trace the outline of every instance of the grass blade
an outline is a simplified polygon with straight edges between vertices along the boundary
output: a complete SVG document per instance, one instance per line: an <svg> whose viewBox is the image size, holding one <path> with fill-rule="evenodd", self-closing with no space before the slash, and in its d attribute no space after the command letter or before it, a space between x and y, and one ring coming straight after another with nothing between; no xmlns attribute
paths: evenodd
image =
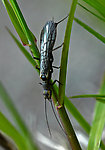
<svg viewBox="0 0 105 150"><path fill-rule="evenodd" d="M29 41L28 36L27 34L30 34L30 31L27 25L22 13L18 5L16 0L9 0L10 3L17 18L19 22L21 27L22 27L22 31L23 29L25 36L26 34L26 36Z"/></svg>
<svg viewBox="0 0 105 150"><path fill-rule="evenodd" d="M97 94L88 94L86 95L79 95L71 96L68 98L105 98L105 95Z"/></svg>
<svg viewBox="0 0 105 150"><path fill-rule="evenodd" d="M38 72L39 74L39 70L35 68L37 67L36 66L37 64L29 53L28 51L27 53L27 51L23 46L13 34L9 29L9 28L6 27L7 30L17 45L21 51L25 56L27 59Z"/></svg>
<svg viewBox="0 0 105 150"><path fill-rule="evenodd" d="M3 86L1 82L0 85L0 94L1 100L4 100L2 101L6 104L5 105L11 114L20 131L21 135L27 139L24 140L28 141L26 143L30 144L28 145L31 149L32 147L32 150L36 148L37 150L37 146L35 146L33 140L29 131L28 130L28 129L22 119L13 103L10 97Z"/></svg>
<svg viewBox="0 0 105 150"><path fill-rule="evenodd" d="M0 131L0 147L4 148L4 150L17 150L16 144L11 140L10 141L10 137L9 139L8 136L4 134L4 133Z"/></svg>
<svg viewBox="0 0 105 150"><path fill-rule="evenodd" d="M64 43L62 52L61 63L60 67L59 82L62 84L59 84L59 103L61 106L64 102L65 90L66 81L67 65L68 58L69 46L71 33L73 21L76 8L77 2L77 0L73 0L69 15L67 25L64 39Z"/></svg>
<svg viewBox="0 0 105 150"><path fill-rule="evenodd" d="M58 101L58 87L55 85L57 84L53 85L52 91L53 89L52 98L53 96L53 101L57 109L59 116L61 122L64 129L65 133L72 148L72 149L77 150L81 150L81 148L78 141L74 131L72 125L66 112L66 110L64 106L63 106L59 108Z"/></svg>
<svg viewBox="0 0 105 150"><path fill-rule="evenodd" d="M22 13L19 7L17 2L15 1L17 0L9 0L13 9L16 16L24 32L24 33L26 36L28 40L30 49L31 49L31 53L32 52L34 56L39 58L40 54L39 56L39 51L36 45L35 40L37 38L33 38L34 36L30 30L29 29L24 18Z"/></svg>
<svg viewBox="0 0 105 150"><path fill-rule="evenodd" d="M104 17L105 17L105 1L103 0L82 0L84 1L95 9Z"/></svg>
<svg viewBox="0 0 105 150"><path fill-rule="evenodd" d="M36 45L36 39L32 32L29 29L22 14L22 12L21 12L19 7L16 1L17 0L10 0L10 3L7 1L9 0L2 0L2 2L6 8L10 18L16 30L24 45L30 46L29 47L30 49L33 54L33 56L37 57L38 59L40 56L39 51ZM37 63L38 65L39 63L36 59ZM11 3L11 6L10 4Z"/></svg>
<svg viewBox="0 0 105 150"><path fill-rule="evenodd" d="M57 109L58 111L59 116L61 120L61 122L63 126L69 142L72 148L72 149L76 150L78 150L76 149L81 150L81 148L74 131L68 116L65 108L63 104L64 104L63 99L64 101L65 91L66 77L67 65L68 55L70 39L71 32L73 20L74 18L75 9L76 11L77 0L73 0L72 3L68 19L65 35L63 47L61 61L60 73L59 78L59 82L62 84L59 84L59 99L58 96L56 94L56 90L55 93L53 89L53 97L54 103L58 102L60 107Z"/></svg>
<svg viewBox="0 0 105 150"><path fill-rule="evenodd" d="M105 103L105 95L96 94L98 95L94 94L90 94L86 95L77 95L69 97L70 98L94 98L98 101L103 102L101 103Z"/></svg>
<svg viewBox="0 0 105 150"><path fill-rule="evenodd" d="M85 130L88 135L89 135L91 128L91 127L87 121L85 119L80 113L77 109L71 102L67 97L65 97L64 102L65 106L70 113L70 114L74 115L73 116L84 130ZM102 150L105 150L105 146L101 140L101 145L100 146Z"/></svg>
<svg viewBox="0 0 105 150"><path fill-rule="evenodd" d="M66 108L70 113L71 115L72 113L72 115L77 121L80 125L86 132L88 135L89 135L91 127L84 117L82 115L78 110L72 103L68 98L68 97L65 96L64 100L64 104ZM56 107L58 106L57 101L54 99L58 99L58 87L55 85L54 84L52 91L53 89L53 94L52 92L53 96L53 100ZM105 150L105 146L101 140L101 145L100 146L102 150Z"/></svg>
<svg viewBox="0 0 105 150"><path fill-rule="evenodd" d="M81 113L80 115L80 112L78 110L72 103L68 98L68 97L65 96L64 100L64 104L66 108L70 113L71 115L72 113L72 115L77 121L80 125L86 132L88 135L89 135L91 127L84 117L83 117ZM58 87L55 85L54 84L52 91L53 89L53 100L55 104L56 108L58 106L57 101L56 102L54 98L55 96L57 100L58 96ZM101 140L101 145L100 146L102 150L105 150L105 146Z"/></svg>
<svg viewBox="0 0 105 150"><path fill-rule="evenodd" d="M91 11L87 8L81 4L79 2L78 5L93 15L99 19L105 22L105 19L102 17Z"/></svg>
<svg viewBox="0 0 105 150"><path fill-rule="evenodd" d="M89 134L90 130L90 128L91 128L89 124L85 119L80 113L77 109L71 102L67 97L65 97L64 102L65 105L67 109L73 116L78 122L86 132L87 133Z"/></svg>
<svg viewBox="0 0 105 150"><path fill-rule="evenodd" d="M94 119L92 124L92 128L91 128L89 141L88 146L88 150L92 149L93 150L98 150L100 146L101 139L103 128L104 130L105 120L105 104L101 103L102 102L97 102L95 108ZM104 77L104 81L103 79L102 85L100 90L100 94L105 94L105 75Z"/></svg>
<svg viewBox="0 0 105 150"><path fill-rule="evenodd" d="M7 0L2 0L2 2L4 5L10 18L13 25L16 30L16 31L18 34L21 40L24 45L26 44L27 46L28 42L28 41L19 23L13 10L11 6Z"/></svg>
<svg viewBox="0 0 105 150"><path fill-rule="evenodd" d="M22 149L28 150L25 143L25 140L15 128L6 118L0 111L0 130L8 136L14 141L17 146L17 148L20 150L24 150Z"/></svg>
<svg viewBox="0 0 105 150"><path fill-rule="evenodd" d="M75 21L85 29L92 34L98 39L102 42L105 43L105 37L104 37L93 29L81 21L77 18L74 18Z"/></svg>
<svg viewBox="0 0 105 150"><path fill-rule="evenodd" d="M21 118L14 105L10 97L3 86L1 82L0 84L0 96L7 107L10 112L17 123L17 124L20 129L20 130L23 134L27 134L26 130L25 129L24 124Z"/></svg>

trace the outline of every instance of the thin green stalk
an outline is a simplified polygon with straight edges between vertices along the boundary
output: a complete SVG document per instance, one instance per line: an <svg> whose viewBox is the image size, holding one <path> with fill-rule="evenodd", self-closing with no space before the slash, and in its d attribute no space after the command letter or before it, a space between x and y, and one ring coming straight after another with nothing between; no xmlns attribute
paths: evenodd
<svg viewBox="0 0 105 150"><path fill-rule="evenodd" d="M65 96L64 100L64 104L66 108L69 112L77 121L80 125L86 132L88 135L89 135L91 127L84 117L83 117L76 107L74 106L68 98L68 97ZM56 100L57 98L58 100L58 89L57 85L54 85L52 91L53 89L53 96L54 94L53 100L56 107L58 104ZM102 150L105 150L105 146L102 141L101 142L100 146Z"/></svg>
<svg viewBox="0 0 105 150"><path fill-rule="evenodd" d="M87 94L85 95L78 95L68 97L70 98L103 98L101 99L105 98L105 95L97 94Z"/></svg>
<svg viewBox="0 0 105 150"><path fill-rule="evenodd" d="M36 63L30 54L25 48L13 34L9 29L7 26L6 28L10 35L13 39L21 51L25 56L27 59L37 71L39 74L39 70L37 69L36 68L37 63Z"/></svg>
<svg viewBox="0 0 105 150"><path fill-rule="evenodd" d="M87 121L85 119L80 113L77 109L66 96L64 100L65 104L64 102L65 106L70 113L70 114L74 115L73 116L84 130L85 130L88 135L89 135L91 128L91 127ZM101 140L100 148L103 150L105 150L105 146L103 142Z"/></svg>
<svg viewBox="0 0 105 150"><path fill-rule="evenodd" d="M5 104L6 107L7 105L7 108L11 114L13 118L15 121L15 122L17 125L19 129L19 131L23 137L24 137L26 141L24 141L28 144L27 145L29 144L29 147L33 149L31 150L38 149L36 145L34 144L33 137L32 137L30 132L25 124L23 120L19 114L14 104L13 103L11 98L6 91L6 90L3 86L1 82L0 83L0 95L1 101L2 99Z"/></svg>
<svg viewBox="0 0 105 150"><path fill-rule="evenodd" d="M99 19L105 22L105 19L102 17L91 11L81 4L79 3L77 4L87 11Z"/></svg>
<svg viewBox="0 0 105 150"><path fill-rule="evenodd" d="M81 150L81 148L76 136L76 135L73 129L72 125L65 109L64 104L60 109L58 103L57 104L58 101L58 97L57 90L55 90L56 85L54 85L52 89L53 91L53 96L52 94L54 105L56 106L59 117L63 127L66 135L71 146L72 150Z"/></svg>
<svg viewBox="0 0 105 150"><path fill-rule="evenodd" d="M17 17L17 18L19 21L24 31L29 42L29 46L34 56L39 57L39 52L34 40L33 39L32 35L27 25L25 20L19 7L17 2L15 1L17 0L9 0L14 11Z"/></svg>
<svg viewBox="0 0 105 150"><path fill-rule="evenodd" d="M85 29L92 34L97 38L104 43L105 43L105 37L100 34L90 27L83 22L77 18L76 17L73 19Z"/></svg>
<svg viewBox="0 0 105 150"><path fill-rule="evenodd" d="M70 38L72 27L72 25L74 17L75 9L76 11L77 0L73 0L72 3L70 11L68 20L66 29L64 41L62 53L61 62L60 70L59 81L62 84L59 84L59 98L58 96L54 90L53 88L53 100L55 105L57 104L58 106L56 107L59 109L57 109L59 116L60 119L63 127L64 127L64 130L67 136L69 142L73 150L81 150L81 148L76 136L75 132L74 132L73 128L66 111L64 105L65 90L66 80L67 68L68 54L69 48ZM57 103L58 101L58 104Z"/></svg>
<svg viewBox="0 0 105 150"><path fill-rule="evenodd" d="M70 11L68 20L66 28L66 30L65 34L63 47L62 52L61 63L60 67L59 82L62 84L59 84L59 103L61 106L64 102L65 93L66 79L67 69L68 55L69 49L70 39L72 27L74 16L77 4L77 0L73 0L72 3Z"/></svg>
<svg viewBox="0 0 105 150"><path fill-rule="evenodd" d="M105 1L103 0L82 0L84 1L96 10L105 18Z"/></svg>
<svg viewBox="0 0 105 150"><path fill-rule="evenodd" d="M28 150L26 141L24 140L26 140L15 128L11 123L9 120L8 122L8 120L2 113L1 111L0 114L0 130L4 133L14 141L18 149L19 150L24 150L22 149Z"/></svg>
<svg viewBox="0 0 105 150"><path fill-rule="evenodd" d="M10 18L13 25L21 40L23 44L28 44L28 41L24 33L20 24L19 23L18 19L17 19L15 14L9 2L7 1L9 0L2 0L2 2L4 5Z"/></svg>
<svg viewBox="0 0 105 150"><path fill-rule="evenodd" d="M12 150L16 149L16 144L15 144L12 142L11 142L9 138L1 132L0 133L0 147L4 148L4 150Z"/></svg>
<svg viewBox="0 0 105 150"><path fill-rule="evenodd" d="M102 102L97 102L95 108L94 114L94 118L93 120L91 129L89 139L88 146L87 150L92 150L90 149L95 150L99 150L102 136L102 134L105 124L105 104L101 103ZM104 76L104 80L103 78L102 84L100 90L99 94L100 93L101 94L105 94L105 74Z"/></svg>

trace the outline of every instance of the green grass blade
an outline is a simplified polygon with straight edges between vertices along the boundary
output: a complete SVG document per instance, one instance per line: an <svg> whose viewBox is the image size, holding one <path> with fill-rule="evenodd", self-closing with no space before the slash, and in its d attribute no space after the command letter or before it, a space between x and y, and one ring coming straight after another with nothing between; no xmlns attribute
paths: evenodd
<svg viewBox="0 0 105 150"><path fill-rule="evenodd" d="M95 9L104 17L105 17L105 0L82 0L84 1Z"/></svg>
<svg viewBox="0 0 105 150"><path fill-rule="evenodd" d="M81 4L79 2L78 5L93 15L99 19L105 22L105 19L102 17L93 12Z"/></svg>
<svg viewBox="0 0 105 150"><path fill-rule="evenodd" d="M0 94L1 100L4 100L2 101L6 104L5 105L11 114L14 120L18 127L20 132L21 132L21 136L22 135L26 138L25 141L27 138L27 142L29 145L28 146L33 149L37 148L34 143L30 133L28 130L28 129L22 119L13 103L12 100L6 91L1 82L0 84Z"/></svg>
<svg viewBox="0 0 105 150"><path fill-rule="evenodd" d="M79 95L71 96L68 98L105 98L105 95L97 94L88 94L86 95Z"/></svg>
<svg viewBox="0 0 105 150"><path fill-rule="evenodd" d="M39 74L39 70L35 68L37 67L36 66L37 64L29 53L28 51L27 53L27 51L23 46L13 34L9 29L9 28L6 27L7 30L17 45L21 51L25 56L27 59L38 72Z"/></svg>
<svg viewBox="0 0 105 150"><path fill-rule="evenodd" d="M84 130L85 130L88 135L89 135L91 127L87 121L85 119L80 113L77 109L71 102L68 98L68 97L65 96L64 100L64 104L67 109L77 121ZM56 107L58 106L58 104L56 100L54 99L58 99L58 88L56 84L54 85L52 91L53 89L53 94L52 92L53 96L53 100ZM101 140L101 145L100 146L102 150L105 150L105 146Z"/></svg>
<svg viewBox="0 0 105 150"><path fill-rule="evenodd" d="M77 121L80 125L86 132L88 135L89 135L91 127L87 121L85 119L80 113L77 109L71 102L68 98L68 97L65 96L64 100L64 104L66 108L70 113L71 115L72 113L72 115ZM58 104L56 100L55 99L55 98L58 99L58 89L57 85L54 85L52 91L53 89L53 94L52 92L53 96L53 100L56 107L58 106ZM101 140L101 145L100 146L102 150L105 150L105 146Z"/></svg>
<svg viewBox="0 0 105 150"><path fill-rule="evenodd" d="M9 0L13 9L16 16L24 32L24 33L26 36L28 40L29 46L31 50L31 51L35 57L39 57L40 56L39 51L36 45L35 41L36 37L35 39L33 38L34 36L30 30L29 31L28 25L27 25L22 13L19 7L17 2L15 1L17 0Z"/></svg>
<svg viewBox="0 0 105 150"><path fill-rule="evenodd" d="M54 104L58 112L61 123L64 129L64 131L67 137L72 149L77 150L81 150L81 148L76 136L76 135L73 128L68 116L66 110L64 106L61 106L59 109L58 98L58 88L56 84L54 84L52 88L52 92L53 90L52 95Z"/></svg>
<svg viewBox="0 0 105 150"><path fill-rule="evenodd" d="M18 5L16 0L9 0L9 1L11 5L18 20L22 28L22 29L26 35L29 34L30 31L27 25L22 13ZM28 37L28 36L27 35L27 37Z"/></svg>
<svg viewBox="0 0 105 150"><path fill-rule="evenodd" d="M93 29L81 21L77 18L74 18L75 21L85 29L92 34L98 39L102 42L105 43L105 37L104 37Z"/></svg>
<svg viewBox="0 0 105 150"><path fill-rule="evenodd" d="M69 97L70 98L94 98L98 101L105 103L105 95L96 94L98 95L94 94L90 94L86 95L77 95Z"/></svg>
<svg viewBox="0 0 105 150"><path fill-rule="evenodd" d="M105 122L105 104L101 103L102 102L97 102L95 107L94 118L92 125L91 131L90 132L90 136L88 146L88 150L99 150L101 140L102 134L104 128ZM104 81L103 79L102 85L100 90L100 94L105 94L105 75L104 77Z"/></svg>
<svg viewBox="0 0 105 150"><path fill-rule="evenodd" d="M4 5L10 18L13 25L16 30L16 31L18 34L21 40L24 45L29 43L28 42L28 41L19 23L13 10L11 6L7 0L2 0L2 2Z"/></svg>
<svg viewBox="0 0 105 150"><path fill-rule="evenodd" d="M23 134L27 134L27 132L25 128L27 127L24 127L24 124L18 112L17 111L17 110L14 105L10 97L3 86L1 82L0 84L0 96L2 99L0 100L4 100L3 101L12 115L15 120L17 124L20 129L20 130Z"/></svg>
<svg viewBox="0 0 105 150"><path fill-rule="evenodd" d="M24 150L22 149L27 150L28 150L25 143L25 140L15 128L6 118L0 111L0 130L8 136L14 141L17 146L18 150Z"/></svg>
<svg viewBox="0 0 105 150"><path fill-rule="evenodd" d="M86 132L87 133L89 134L90 130L90 128L91 128L89 124L85 119L80 113L77 109L71 102L67 97L65 97L64 102L65 105L67 109L73 116L78 122Z"/></svg>
<svg viewBox="0 0 105 150"><path fill-rule="evenodd" d="M67 109L70 113L70 114L74 115L73 116L77 121L80 125L86 132L88 135L90 133L91 127L87 121L85 119L80 113L77 109L71 102L67 97L65 97L64 102L64 104ZM101 145L100 146L102 150L105 150L105 146L101 140Z"/></svg>
<svg viewBox="0 0 105 150"><path fill-rule="evenodd" d="M67 24L66 29L64 40L64 43L62 53L61 62L60 69L59 82L62 84L59 84L59 104L60 104L62 105L64 100L65 92L66 79L67 67L68 58L69 46L71 33L73 21L76 8L77 4L77 0L73 0L72 3L69 15Z"/></svg>
<svg viewBox="0 0 105 150"><path fill-rule="evenodd" d="M6 134L1 131L0 132L0 149L1 147L5 149L3 150L16 150L17 149L16 145L12 140L12 138L10 141L10 139Z"/></svg>

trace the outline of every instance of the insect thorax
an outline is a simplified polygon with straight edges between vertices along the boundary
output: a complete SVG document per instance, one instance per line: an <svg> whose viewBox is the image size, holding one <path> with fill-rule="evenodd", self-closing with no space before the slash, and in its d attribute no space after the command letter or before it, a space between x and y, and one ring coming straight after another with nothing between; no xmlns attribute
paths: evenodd
<svg viewBox="0 0 105 150"><path fill-rule="evenodd" d="M44 98L50 100L51 98L52 93L51 88L51 86L50 88L51 84L47 82L49 82L49 79L46 83L46 81L44 81L42 83L44 91L43 92Z"/></svg>

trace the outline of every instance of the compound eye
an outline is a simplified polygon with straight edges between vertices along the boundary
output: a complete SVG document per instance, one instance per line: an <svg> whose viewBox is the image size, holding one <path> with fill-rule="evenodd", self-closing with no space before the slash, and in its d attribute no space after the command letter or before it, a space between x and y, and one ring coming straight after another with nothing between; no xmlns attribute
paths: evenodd
<svg viewBox="0 0 105 150"><path fill-rule="evenodd" d="M41 78L44 82L46 80L46 76L44 75L42 75Z"/></svg>

